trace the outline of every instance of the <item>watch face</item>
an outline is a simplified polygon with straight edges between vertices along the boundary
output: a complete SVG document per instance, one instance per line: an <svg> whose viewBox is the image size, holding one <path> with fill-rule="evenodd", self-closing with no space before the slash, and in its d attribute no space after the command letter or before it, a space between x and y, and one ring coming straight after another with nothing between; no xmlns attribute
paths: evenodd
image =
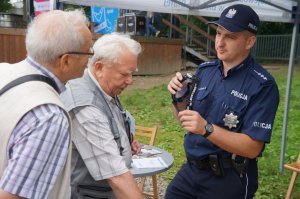
<svg viewBox="0 0 300 199"><path fill-rule="evenodd" d="M207 124L206 127L206 131L210 133L214 132L213 131L213 127L212 124Z"/></svg>
<svg viewBox="0 0 300 199"><path fill-rule="evenodd" d="M201 135L206 138L214 131L213 125L209 123L205 126L205 131L204 135Z"/></svg>

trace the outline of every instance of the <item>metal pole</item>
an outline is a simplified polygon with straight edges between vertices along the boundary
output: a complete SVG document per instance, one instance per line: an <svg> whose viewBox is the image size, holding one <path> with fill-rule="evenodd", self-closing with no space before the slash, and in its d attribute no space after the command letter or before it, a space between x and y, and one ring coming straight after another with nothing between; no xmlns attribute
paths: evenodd
<svg viewBox="0 0 300 199"><path fill-rule="evenodd" d="M172 31L172 26L170 26L169 29L169 38L172 38L172 33L173 29ZM171 12L170 17L170 22L173 26L173 15Z"/></svg>
<svg viewBox="0 0 300 199"><path fill-rule="evenodd" d="M280 154L280 172L282 172L283 171L284 159L286 144L286 136L287 132L288 116L289 109L290 97L291 86L292 80L293 68L297 43L297 35L299 28L299 11L296 12L294 27L293 26L293 31L291 47L289 62L288 74L287 83L285 102L284 117L282 133L281 156Z"/></svg>
<svg viewBox="0 0 300 199"><path fill-rule="evenodd" d="M210 56L211 42L211 40L207 39L207 55ZM210 27L208 24L207 31L208 35L210 35Z"/></svg>
<svg viewBox="0 0 300 199"><path fill-rule="evenodd" d="M186 41L188 44L189 33L189 29L187 23L186 25ZM189 15L186 15L186 20L189 21Z"/></svg>
<svg viewBox="0 0 300 199"><path fill-rule="evenodd" d="M23 0L23 17L24 21L28 24L30 21L30 1L28 0Z"/></svg>
<svg viewBox="0 0 300 199"><path fill-rule="evenodd" d="M184 48L184 61L185 59L184 69L188 68L187 67L186 64L187 60L187 56L186 45ZM186 39L185 37L186 41L187 46L188 45L189 31L188 24L186 24ZM189 21L189 15L186 15L186 20Z"/></svg>

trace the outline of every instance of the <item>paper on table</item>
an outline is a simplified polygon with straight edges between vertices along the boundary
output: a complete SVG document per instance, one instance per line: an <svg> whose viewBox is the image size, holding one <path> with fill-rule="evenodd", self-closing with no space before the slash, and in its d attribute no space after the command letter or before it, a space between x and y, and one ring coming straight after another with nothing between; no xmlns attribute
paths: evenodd
<svg viewBox="0 0 300 199"><path fill-rule="evenodd" d="M133 159L133 164L132 162L133 167L140 168L145 168L149 169L150 168L166 168L167 166L167 165L161 157L154 157L150 158L147 158Z"/></svg>
<svg viewBox="0 0 300 199"><path fill-rule="evenodd" d="M149 156L158 154L162 154L161 153L159 150L153 149L145 149L143 147L138 155L139 156Z"/></svg>

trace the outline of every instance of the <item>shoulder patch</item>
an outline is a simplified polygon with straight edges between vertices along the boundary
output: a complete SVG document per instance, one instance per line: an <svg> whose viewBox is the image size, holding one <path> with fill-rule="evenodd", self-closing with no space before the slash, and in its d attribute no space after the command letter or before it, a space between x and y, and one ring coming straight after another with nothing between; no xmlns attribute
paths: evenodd
<svg viewBox="0 0 300 199"><path fill-rule="evenodd" d="M250 71L255 78L259 81L264 84L265 83L270 82L268 81L272 81L272 77L265 71L262 71L256 68L252 68Z"/></svg>
<svg viewBox="0 0 300 199"><path fill-rule="evenodd" d="M219 64L219 61L217 60L212 60L210 61L206 61L208 62L201 63L199 67L202 68L204 67L215 66Z"/></svg>

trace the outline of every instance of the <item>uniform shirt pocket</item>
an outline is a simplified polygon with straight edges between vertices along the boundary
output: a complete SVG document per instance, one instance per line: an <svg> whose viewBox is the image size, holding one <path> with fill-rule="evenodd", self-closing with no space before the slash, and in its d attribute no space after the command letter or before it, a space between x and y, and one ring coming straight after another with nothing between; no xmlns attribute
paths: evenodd
<svg viewBox="0 0 300 199"><path fill-rule="evenodd" d="M229 105L225 102L223 102L220 104L219 113L218 111L217 121L216 123L221 126L223 126L229 130L234 131L239 131L239 130L241 127L243 119L243 111L245 108L246 104L242 105L241 103L239 106Z"/></svg>
<svg viewBox="0 0 300 199"><path fill-rule="evenodd" d="M197 95L194 100L193 103L192 109L198 112L205 118L208 116L209 112L210 108L211 110L211 104L212 106L213 99L212 95L208 94L210 93L204 90L197 93Z"/></svg>

